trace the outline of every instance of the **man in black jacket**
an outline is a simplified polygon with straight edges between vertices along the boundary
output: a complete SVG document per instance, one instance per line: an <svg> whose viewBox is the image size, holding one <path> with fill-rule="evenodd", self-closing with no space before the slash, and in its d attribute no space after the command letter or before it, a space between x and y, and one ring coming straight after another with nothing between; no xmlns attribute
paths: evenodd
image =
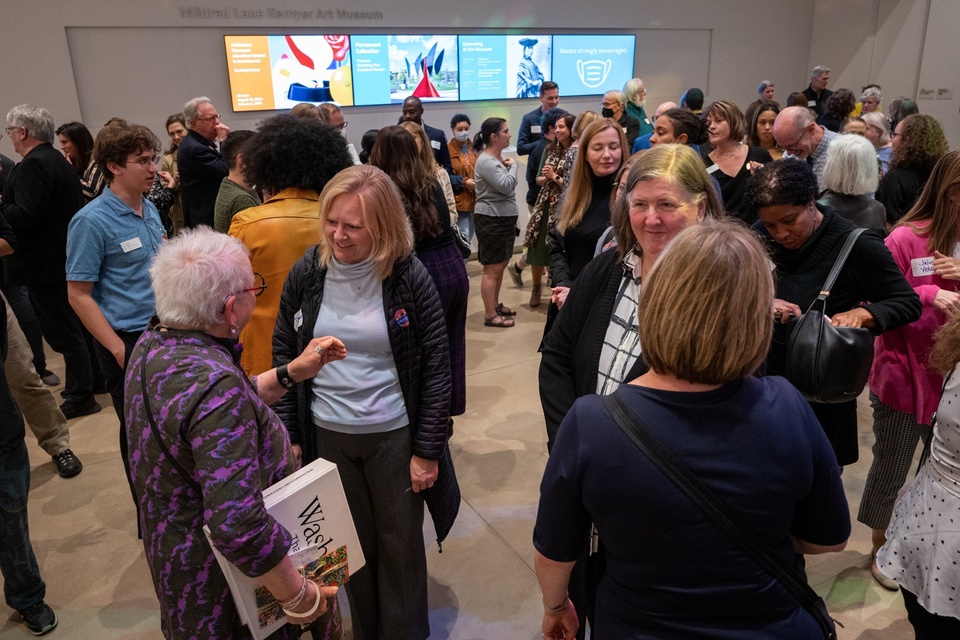
<svg viewBox="0 0 960 640"><path fill-rule="evenodd" d="M402 113L400 121L411 121L421 125L428 136L433 154L437 163L445 169L447 173L452 175L452 166L446 137L442 130L430 126L423 123L422 118L424 111L421 100L415 96L408 96L402 104Z"/></svg>
<svg viewBox="0 0 960 640"><path fill-rule="evenodd" d="M196 97L185 103L183 112L189 131L180 144L177 154L185 227L204 225L214 228L214 209L221 182L229 171L216 143L225 139L230 129L220 121L218 112L207 97Z"/></svg>
<svg viewBox="0 0 960 640"><path fill-rule="evenodd" d="M808 101L807 106L815 111L818 117L823 115L826 102L829 97L834 92L826 88L830 78L830 69L822 65L818 65L812 69L810 82L807 88L801 92L806 96Z"/></svg>
<svg viewBox="0 0 960 640"><path fill-rule="evenodd" d="M26 285L44 337L53 349L63 354L66 368L63 413L68 419L95 413L102 409L94 397L94 372L82 327L67 298L65 267L67 227L73 216L84 204L79 177L62 154L53 148L54 122L48 111L31 105L20 105L12 109L6 116L6 131L16 152L24 158L6 179L0 212L14 230L19 243L19 250L8 259L7 279L13 283Z"/></svg>

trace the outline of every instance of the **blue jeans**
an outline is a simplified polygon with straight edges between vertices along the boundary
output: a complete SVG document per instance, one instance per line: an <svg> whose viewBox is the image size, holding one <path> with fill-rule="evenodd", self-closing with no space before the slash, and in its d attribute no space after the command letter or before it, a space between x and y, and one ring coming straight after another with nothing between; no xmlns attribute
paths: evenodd
<svg viewBox="0 0 960 640"><path fill-rule="evenodd" d="M457 226L458 226L462 234L468 241L472 243L475 234L473 212L463 211L457 211L458 217Z"/></svg>
<svg viewBox="0 0 960 640"><path fill-rule="evenodd" d="M26 444L22 440L9 452L0 452L0 547L0 567L4 580L4 594L7 605L19 611L40 603L45 598L45 585L40 575L36 558L29 539L27 506L30 478L30 468Z"/></svg>

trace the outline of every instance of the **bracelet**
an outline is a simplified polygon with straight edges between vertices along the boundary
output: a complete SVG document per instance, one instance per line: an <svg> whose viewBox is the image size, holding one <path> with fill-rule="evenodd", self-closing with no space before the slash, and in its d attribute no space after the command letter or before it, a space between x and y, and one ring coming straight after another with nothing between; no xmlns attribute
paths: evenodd
<svg viewBox="0 0 960 640"><path fill-rule="evenodd" d="M276 374L279 384L287 390L291 390L296 387L296 382L290 376L288 370L288 365L284 364L276 368Z"/></svg>
<svg viewBox="0 0 960 640"><path fill-rule="evenodd" d="M312 616L318 610L321 600L323 599L318 586L317 587L317 594L315 602L311 609L309 611L302 613L297 613L290 611L286 608L282 608L283 612L289 616L293 617L304 618Z"/></svg>
<svg viewBox="0 0 960 640"><path fill-rule="evenodd" d="M542 601L544 609L547 613L555 614L562 613L566 609L566 605L569 595L567 594L561 604L555 607L551 607L546 604L545 600L542 595Z"/></svg>
<svg viewBox="0 0 960 640"><path fill-rule="evenodd" d="M305 594L306 584L306 577L301 573L302 581L301 586L298 594L289 600L285 601L278 601L282 609L283 608L293 608L300 604Z"/></svg>

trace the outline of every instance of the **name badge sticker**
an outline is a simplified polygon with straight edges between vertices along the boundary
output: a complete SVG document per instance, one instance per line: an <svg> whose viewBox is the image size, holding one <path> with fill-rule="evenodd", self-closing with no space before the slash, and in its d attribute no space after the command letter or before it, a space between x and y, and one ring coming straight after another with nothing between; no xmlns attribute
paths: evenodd
<svg viewBox="0 0 960 640"><path fill-rule="evenodd" d="M302 310L298 310L294 316L294 330L297 331L302 326L303 322L303 315Z"/></svg>
<svg viewBox="0 0 960 640"><path fill-rule="evenodd" d="M712 164L711 166L706 169L706 170L708 174L712 174L719 170L719 168L717 164Z"/></svg>
<svg viewBox="0 0 960 640"><path fill-rule="evenodd" d="M532 125L531 128L531 133L538 134L542 133L541 132L541 126L539 125Z"/></svg>
<svg viewBox="0 0 960 640"><path fill-rule="evenodd" d="M139 237L135 237L120 243L120 246L124 253L128 253L142 247L142 243Z"/></svg>
<svg viewBox="0 0 960 640"><path fill-rule="evenodd" d="M436 140L432 140L431 143L431 147L436 150L439 150L441 146L440 142Z"/></svg>
<svg viewBox="0 0 960 640"><path fill-rule="evenodd" d="M816 106L816 100L808 100L808 107L813 108L817 107Z"/></svg>
<svg viewBox="0 0 960 640"><path fill-rule="evenodd" d="M934 259L931 255L930 257L917 258L911 260L912 275L915 277L930 276L934 275Z"/></svg>

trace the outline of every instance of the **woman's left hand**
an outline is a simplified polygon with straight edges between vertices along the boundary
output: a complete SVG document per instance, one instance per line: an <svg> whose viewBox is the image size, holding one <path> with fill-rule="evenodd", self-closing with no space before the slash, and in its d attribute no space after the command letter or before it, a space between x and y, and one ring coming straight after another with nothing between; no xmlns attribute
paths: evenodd
<svg viewBox="0 0 960 640"><path fill-rule="evenodd" d="M960 260L945 255L937 251L934 251L934 260L933 265L935 273L945 279L954 280L960 280Z"/></svg>
<svg viewBox="0 0 960 640"><path fill-rule="evenodd" d="M314 377L324 365L332 361L345 359L347 353L344 344L337 338L329 336L315 338L310 341L302 354L288 364L288 368L295 379L300 381Z"/></svg>
<svg viewBox="0 0 960 640"><path fill-rule="evenodd" d="M416 494L424 489L428 489L432 487L438 476L438 461L427 459L413 455L410 462L410 472L412 489Z"/></svg>
<svg viewBox="0 0 960 640"><path fill-rule="evenodd" d="M874 324L874 317L866 308L858 307L848 311L836 314L829 320L833 326L859 328L873 328Z"/></svg>
<svg viewBox="0 0 960 640"><path fill-rule="evenodd" d="M579 623L576 611L571 601L568 597L565 602L563 611L556 613L544 612L542 624L542 631L544 640L565 639L563 640L575 638Z"/></svg>

